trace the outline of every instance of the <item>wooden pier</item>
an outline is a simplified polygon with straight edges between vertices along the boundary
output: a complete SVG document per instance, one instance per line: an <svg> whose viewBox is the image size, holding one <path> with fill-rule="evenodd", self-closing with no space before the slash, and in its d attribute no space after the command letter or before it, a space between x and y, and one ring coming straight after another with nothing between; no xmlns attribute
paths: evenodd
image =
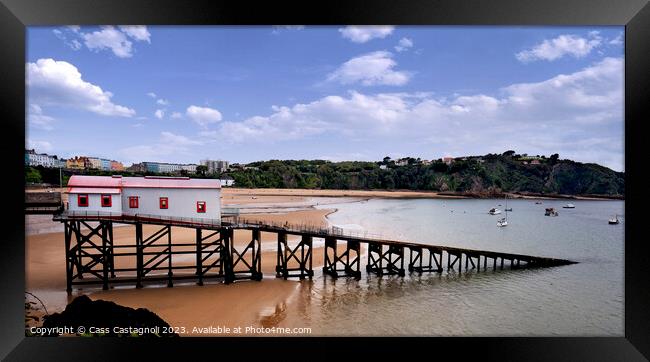
<svg viewBox="0 0 650 362"><path fill-rule="evenodd" d="M277 236L276 277L305 279L314 277L313 258L314 239L324 239L323 274L334 278L343 277L361 278L362 245L366 244L366 272L371 274L404 276L408 273L460 273L472 270L476 272L508 268L513 269L560 266L576 263L569 260L433 245L404 241L388 240L364 234L345 233L339 229L250 222L236 217L229 221L217 222L180 218L166 218L144 215L128 216L104 214L73 214L64 212L55 215L54 220L64 223L67 289L70 294L74 285L101 284L104 290L117 283L131 283L140 288L146 282L166 283L170 288L176 280L193 280L201 286L206 280L219 280L227 284L239 280L262 280L261 254L261 232L272 233ZM135 224L134 243L127 245L115 245L113 235L114 223ZM195 240L191 242L173 242L172 227L195 228ZM250 242L243 246L235 246L233 240L235 230L250 230ZM191 265L174 263L173 259L193 255ZM130 261L128 267L116 267L115 258ZM156 231L145 233L142 225L153 225ZM298 236L298 242L289 243L288 236Z"/></svg>

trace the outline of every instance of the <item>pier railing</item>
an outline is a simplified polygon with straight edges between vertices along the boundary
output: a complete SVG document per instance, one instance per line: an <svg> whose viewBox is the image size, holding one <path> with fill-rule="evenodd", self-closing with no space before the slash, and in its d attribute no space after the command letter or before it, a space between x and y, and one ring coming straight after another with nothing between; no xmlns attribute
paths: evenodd
<svg viewBox="0 0 650 362"><path fill-rule="evenodd" d="M138 222L191 227L218 228L223 226L219 219L198 218L154 215L150 214L134 214L132 215L120 213L95 211L72 211L68 210L54 216L54 220L76 219L83 220L103 220L130 223Z"/></svg>
<svg viewBox="0 0 650 362"><path fill-rule="evenodd" d="M225 216L222 220L216 219L183 217L146 214L135 214L131 215L122 213L95 211L73 211L67 210L55 216L55 220L71 219L94 220L107 220L130 223L139 222L162 224L177 226L216 228L223 227L246 228L255 228L299 234L311 234L315 236L383 240L400 242L396 240L389 240L381 233L373 233L366 231L356 231L334 226L325 227L321 224L309 223L295 223L266 221L238 216Z"/></svg>
<svg viewBox="0 0 650 362"><path fill-rule="evenodd" d="M240 217L232 217L228 218L224 218L223 225L247 228L258 228L276 231L284 231L288 233L305 234L312 234L313 236L351 238L360 239L388 240L382 233L371 233L366 230L362 231L351 230L335 226L324 227L322 224L308 223L298 223L280 222L266 221L255 219Z"/></svg>

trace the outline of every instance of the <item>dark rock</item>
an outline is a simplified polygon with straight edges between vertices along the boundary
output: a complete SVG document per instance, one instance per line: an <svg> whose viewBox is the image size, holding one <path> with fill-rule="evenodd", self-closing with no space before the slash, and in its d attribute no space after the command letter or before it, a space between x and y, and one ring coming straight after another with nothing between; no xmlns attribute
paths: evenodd
<svg viewBox="0 0 650 362"><path fill-rule="evenodd" d="M44 317L43 327L47 328L56 327L71 327L77 332L81 326L85 328L86 335L129 336L133 335L150 337L163 336L177 336L179 335L170 331L171 326L154 313L144 308L135 309L119 305L113 302L101 300L92 301L87 295L81 295L68 304L63 312L54 314ZM102 331L101 333L92 333L90 327L94 327ZM136 329L140 329L134 334L128 332Z"/></svg>

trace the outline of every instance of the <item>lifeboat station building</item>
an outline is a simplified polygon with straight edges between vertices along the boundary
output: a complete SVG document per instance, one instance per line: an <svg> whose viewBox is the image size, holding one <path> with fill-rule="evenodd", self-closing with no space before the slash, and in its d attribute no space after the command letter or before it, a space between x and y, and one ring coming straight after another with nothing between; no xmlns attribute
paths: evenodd
<svg viewBox="0 0 650 362"><path fill-rule="evenodd" d="M186 177L170 177L152 176L138 177L106 176L94 176L72 175L68 183L68 212L72 214L102 214L125 217L152 217L175 218L208 219L212 221L221 221L221 188L220 181L216 179L193 179Z"/></svg>

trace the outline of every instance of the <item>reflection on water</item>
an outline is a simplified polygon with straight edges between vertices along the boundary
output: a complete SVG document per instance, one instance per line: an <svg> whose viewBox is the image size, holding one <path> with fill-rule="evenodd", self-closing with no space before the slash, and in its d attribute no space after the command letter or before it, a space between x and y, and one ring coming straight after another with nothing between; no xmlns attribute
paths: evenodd
<svg viewBox="0 0 650 362"><path fill-rule="evenodd" d="M282 321L286 318L286 313L287 309L286 302L282 302L277 304L271 314L262 315L259 320L262 327L269 328L277 326ZM265 311L260 314L265 314Z"/></svg>
<svg viewBox="0 0 650 362"><path fill-rule="evenodd" d="M312 282L301 281L298 295L287 306L279 326L312 327L314 335L444 335L548 336L553 335L602 336L623 336L623 225L609 226L606 220L616 213L622 219L624 203L620 201L575 201L576 209L562 209L562 201L546 201L540 206L529 200L508 200L508 206L514 209L508 216L510 224L507 228L496 228L496 217L487 214L487 210L501 202L496 200L371 200L363 203L335 205L340 211L331 215L331 222L337 225L356 225L368 230L379 230L386 235L419 242L573 259L580 264L544 269L483 271L478 272L410 274L405 277L368 275L365 271L366 254L362 255L363 278L359 281L349 278L334 279L317 271ZM560 216L553 218L543 216L545 206L560 209Z"/></svg>

